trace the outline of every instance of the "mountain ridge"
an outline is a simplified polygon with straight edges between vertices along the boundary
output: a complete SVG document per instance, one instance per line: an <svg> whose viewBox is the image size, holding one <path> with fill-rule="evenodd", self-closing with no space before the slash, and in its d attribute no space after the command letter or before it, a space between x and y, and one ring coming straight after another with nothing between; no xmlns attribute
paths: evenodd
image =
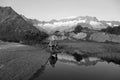
<svg viewBox="0 0 120 80"><path fill-rule="evenodd" d="M0 7L0 8L3 13L5 9L6 11L7 9L8 13L5 12L5 13L1 15L0 13L0 17L3 17L1 18L0 19L0 23L4 22L5 20L14 19L18 14L22 19L22 20L24 19L27 23L27 24L35 26L35 27L41 31L43 31L49 33L54 32L58 30L59 31L67 31L65 30L69 31L73 30L78 24L82 26L82 27L86 27L90 29L96 30L100 30L108 27L109 26L113 27L116 26L120 25L120 21L110 21L100 20L93 16L78 16L65 18L57 20L58 19L53 19L49 21L40 21L36 19L30 19L24 16L25 15L20 15L14 11L11 7ZM4 18L6 19L1 19Z"/></svg>
<svg viewBox="0 0 120 80"><path fill-rule="evenodd" d="M77 24L82 25L82 27L88 27L89 29L100 30L104 28L108 28L106 27L111 26L112 27L120 25L120 22L118 21L101 21L96 18L97 17L85 16L77 16L79 17L71 18L67 18L58 20L54 19L49 21L44 21L42 22L41 20L40 24L39 22L37 26L38 26L48 31L49 32L53 32L57 30L62 31L67 30L65 29L70 29L70 30L75 27L76 27Z"/></svg>
<svg viewBox="0 0 120 80"><path fill-rule="evenodd" d="M28 22L24 19L23 18L22 16L17 13L10 7L0 7L0 40L7 41L19 42L22 41L30 41L35 40L35 41L39 39L42 39L44 35L46 35L45 33L39 30L32 24Z"/></svg>

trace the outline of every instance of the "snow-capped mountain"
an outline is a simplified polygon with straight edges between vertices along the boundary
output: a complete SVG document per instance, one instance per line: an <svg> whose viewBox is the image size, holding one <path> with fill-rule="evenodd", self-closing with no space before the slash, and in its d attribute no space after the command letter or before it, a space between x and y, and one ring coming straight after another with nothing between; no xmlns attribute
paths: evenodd
<svg viewBox="0 0 120 80"><path fill-rule="evenodd" d="M112 26L111 27L120 25L120 22L118 21L99 21L96 17L86 16L80 16L78 17L74 17L66 18L58 20L54 19L49 21L40 21L37 25L36 23L37 28L42 28L47 31L49 32L60 31L72 31L78 24L82 26L82 27L86 27L90 29L96 30L100 30L104 28L107 28L108 26Z"/></svg>
<svg viewBox="0 0 120 80"><path fill-rule="evenodd" d="M105 25L106 24L112 27L119 26L120 25L120 21L99 21Z"/></svg>
<svg viewBox="0 0 120 80"><path fill-rule="evenodd" d="M96 30L100 30L108 27L109 26L113 27L116 26L120 25L120 21L101 21L96 18L97 17L85 16L71 17L66 18L58 20L54 19L53 19L49 21L41 21L34 19L27 19L26 17L22 16L27 22L31 23L35 26L40 30L43 30L49 33L57 31L62 31L60 32L65 31L73 31L74 29L77 25L81 25L82 27L86 27L90 29Z"/></svg>

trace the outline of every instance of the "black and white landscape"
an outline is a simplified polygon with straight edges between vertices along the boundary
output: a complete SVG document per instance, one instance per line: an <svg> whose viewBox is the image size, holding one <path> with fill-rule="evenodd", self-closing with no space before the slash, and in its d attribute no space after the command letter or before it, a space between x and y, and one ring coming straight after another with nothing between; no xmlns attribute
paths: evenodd
<svg viewBox="0 0 120 80"><path fill-rule="evenodd" d="M21 14L19 10L23 11L27 11L27 5L26 3L26 7L24 0L19 1L23 3L23 9L18 0L5 0L7 1L0 0L0 80L120 80L120 75L119 77L120 71L120 20L113 20L107 20L105 16L105 20L97 18L97 16L89 16L83 15L69 17L55 18L48 20L42 20L37 18L35 19L26 17L27 15L22 14ZM33 10L34 7L37 8L39 16L40 14L45 15L44 10L50 10L47 16L54 16L55 14L59 16L62 15L62 11L60 14L49 6L56 6L56 8L60 8L56 5L59 3L64 5L59 9L55 10L62 10L64 15L67 9L68 8L66 4L63 0L57 3L56 1L52 0L51 1L47 0L44 2L48 2L53 5L48 5L50 8L44 6L46 3L42 5L42 1L38 4L38 0L35 3L31 0L30 3L27 1L29 5L31 5L30 9L28 10L33 12L28 14L38 13ZM106 5L102 4L99 9L103 6L110 6L106 2L108 1L110 5L114 4L115 8L116 7L120 8L120 6L116 6L119 2L118 0L104 0ZM84 6L80 3L81 5L77 6L78 14L83 11L78 9ZM94 5L94 0L90 2L93 6L99 5L96 1L96 5ZM82 3L90 4L88 0ZM112 12L110 8L106 8L107 10ZM51 12L53 11L57 12L53 15ZM38 8L40 7L44 7L46 9ZM49 42L57 42L52 44ZM75 14L74 10L72 11L74 15ZM72 2L79 2L76 0ZM69 9L67 13L69 16ZM70 1L71 4L75 4ZM33 7L31 4L35 4ZM64 7L66 9L60 9ZM87 12L92 11L93 7L92 9ZM96 9L96 10L100 11L104 11ZM71 6L70 3L68 6ZM111 13L107 15L111 15ZM35 16L37 15L33 15L33 17ZM43 17L45 16L41 16L41 18ZM114 11L113 14L114 17ZM103 16L103 14L100 15ZM67 1L69 0L64 0ZM90 6L92 5L87 5Z"/></svg>

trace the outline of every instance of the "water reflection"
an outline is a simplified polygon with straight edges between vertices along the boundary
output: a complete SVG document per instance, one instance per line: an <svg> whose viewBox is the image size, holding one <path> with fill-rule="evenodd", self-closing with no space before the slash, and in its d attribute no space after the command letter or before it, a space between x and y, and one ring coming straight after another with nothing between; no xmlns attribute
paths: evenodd
<svg viewBox="0 0 120 80"><path fill-rule="evenodd" d="M120 65L120 54L118 53L102 53L98 54L90 55L98 58L99 58L105 62L109 63L113 63L117 65ZM89 56L88 55L88 57L89 57Z"/></svg>
<svg viewBox="0 0 120 80"><path fill-rule="evenodd" d="M95 54L97 55L86 56L75 53L71 55L69 54L58 54L58 57L59 61L66 63L74 64L79 65L83 65L88 66L95 65L99 62L103 62L112 63L119 65L120 65L120 59L118 56L117 58L115 57L116 55L115 53L113 57L113 54L108 53L110 54L103 53L105 54L97 54L99 55Z"/></svg>
<svg viewBox="0 0 120 80"><path fill-rule="evenodd" d="M95 57L85 57L81 55L75 53L75 54L70 55L68 54L58 54L58 59L59 61L64 63L73 65L77 65L82 66L80 65L88 66L95 65L99 62L103 62L104 61L99 58Z"/></svg>
<svg viewBox="0 0 120 80"><path fill-rule="evenodd" d="M111 62L115 64L120 65L120 59L116 59L104 58L100 58L103 60L109 63L111 63Z"/></svg>
<svg viewBox="0 0 120 80"><path fill-rule="evenodd" d="M113 64L106 64L105 62L111 63L110 62L117 64L119 64L120 60L119 59L111 58L104 57L104 58L97 55L95 56L89 56L85 57L81 55L77 54L76 53L71 55L69 54L62 53L56 54L58 53L52 53L49 58L48 61L51 66L55 68L53 70L47 65L44 66L38 70L37 71L29 80L42 80L40 79L47 80L57 80L55 79L60 80L67 80L65 79L74 80L72 79L78 80L82 79L83 80L87 80L91 79L96 80L107 80L105 79L114 80L114 79L118 80L120 79L119 75L120 71L119 73L119 68L117 67ZM93 66L95 67L91 67L87 68L83 67L82 68L80 67L84 65L85 66ZM105 70L108 70L108 74L104 73ZM108 75L112 75L112 77L108 77ZM76 68L75 66L71 66L72 63L72 65L76 65ZM71 65L64 65L66 64L70 64ZM115 71L110 71L113 70ZM56 68L55 66L56 64ZM66 71L67 69L67 73ZM64 75L63 73L64 71ZM41 75L42 73L42 77ZM87 74L87 78L86 76ZM62 79L61 77L62 75ZM98 63L99 62L101 63ZM71 76L68 76L69 75ZM101 77L102 76L104 77Z"/></svg>
<svg viewBox="0 0 120 80"><path fill-rule="evenodd" d="M3 68L0 73L0 80L42 80L40 79L47 80L60 80L58 79L65 80L78 80L82 79L83 80L87 80L91 79L96 80L98 76L101 80L102 80L113 78L110 80L120 80L119 73L120 75L119 67L114 64L120 65L120 58L111 57L111 54L103 54L87 56L87 57L80 55L76 53L69 55L71 54L59 53L51 53L48 60L47 62L43 62L46 63L42 66L38 65L38 63L41 64L41 62L40 62L38 57L37 61L35 56L35 59L33 59L36 60L34 63L32 63L32 61L29 62L30 64L26 61L23 61L23 59L17 61L17 63L13 63L13 61L11 64L4 67ZM107 76L111 76L108 78L103 78ZM113 64L106 64L108 63L115 63ZM50 66L54 67L55 68L50 68ZM14 78L10 76L15 76ZM106 70L106 73L103 72ZM22 75L21 73L20 71L22 71ZM114 56L116 55L115 53ZM91 66L93 67L88 67ZM27 63L28 65L26 65ZM0 66L1 68L1 64ZM87 65L87 69L86 67ZM61 77L62 75L62 79ZM102 76L104 77L101 77Z"/></svg>
<svg viewBox="0 0 120 80"><path fill-rule="evenodd" d="M58 53L53 53L50 55L49 62L52 67L55 67L55 65L58 59L57 54Z"/></svg>
<svg viewBox="0 0 120 80"><path fill-rule="evenodd" d="M75 60L79 62L83 59L82 55L75 53L73 55Z"/></svg>
<svg viewBox="0 0 120 80"><path fill-rule="evenodd" d="M59 53L59 55L58 53L56 57L55 55L52 57L51 55L51 59L52 58L54 58L50 60L52 61L53 60L55 67L53 68L50 67L51 64L47 66L45 72L44 70L44 74L39 78L35 80L39 80L41 79L46 80L120 80L119 73L120 75L120 70L119 66L117 66L114 64L109 64L106 62L110 62L115 63L119 62L119 60L115 60L115 58L111 58L107 59L106 57L102 58L103 56L101 57L97 55L96 56L94 55L85 57L81 55L77 54L71 54ZM105 53L104 55L106 55ZM58 59L55 59L56 58ZM112 59L114 60L111 60Z"/></svg>
<svg viewBox="0 0 120 80"><path fill-rule="evenodd" d="M76 54L73 54L69 55L71 54L60 53L58 54L55 53L51 54L48 60L49 64L53 67L54 67L53 71L49 66L43 67L43 69L39 69L31 78L30 80L41 80L39 79L48 80L57 80L55 79L60 80L67 80L65 79L72 80L81 80L79 79L86 80L91 80L89 79L96 80L105 80L107 79L112 80L116 79L114 80L118 80L120 79L119 74L120 74L119 69L118 67L113 64L106 64L106 62L110 63L111 62L117 64L119 64L120 60L119 59L103 57L103 56L101 57L97 55L95 56L89 56L85 57L81 55L74 53ZM80 67L84 65L85 66L95 66L93 67L86 68L84 67ZM64 64L70 64L75 65L77 66L66 65ZM103 71L107 70L108 72L107 74ZM110 70L115 70L113 71ZM56 64L56 68L55 66ZM44 74L43 72L44 70ZM64 75L63 73L64 71ZM42 73L42 77L41 75ZM62 79L61 77L62 75ZM98 63L99 62L101 63Z"/></svg>

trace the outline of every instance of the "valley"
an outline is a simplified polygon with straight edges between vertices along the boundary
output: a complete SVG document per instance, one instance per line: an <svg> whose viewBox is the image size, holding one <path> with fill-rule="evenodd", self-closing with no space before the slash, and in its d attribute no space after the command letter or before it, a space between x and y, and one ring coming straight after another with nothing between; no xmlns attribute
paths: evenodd
<svg viewBox="0 0 120 80"><path fill-rule="evenodd" d="M119 73L120 67L119 69L120 63L120 21L108 21L100 20L95 17L91 16L81 16L69 18L60 19L60 20L55 19L48 21L42 21L35 19L30 19L26 17L23 15L19 14L10 7L0 7L0 80L55 80L81 80L79 79L88 80L92 79L95 80L119 80L120 78L119 76L120 72ZM50 47L49 45L50 41L52 42L56 41L58 44L56 49L52 51L50 51ZM51 44L52 47L55 44ZM105 72L106 69L106 74Z"/></svg>

